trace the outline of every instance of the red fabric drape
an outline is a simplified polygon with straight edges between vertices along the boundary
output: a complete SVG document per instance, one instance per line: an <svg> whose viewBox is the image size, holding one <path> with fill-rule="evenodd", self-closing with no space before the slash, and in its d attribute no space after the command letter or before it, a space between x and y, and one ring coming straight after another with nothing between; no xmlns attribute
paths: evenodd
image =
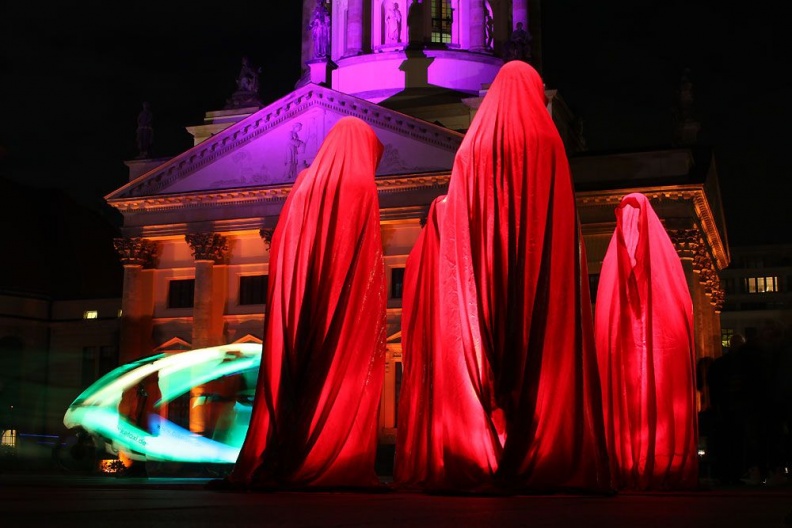
<svg viewBox="0 0 792 528"><path fill-rule="evenodd" d="M310 168L300 174L284 206L271 241L268 300L264 333L264 347L249 431L229 480L235 484L298 487L337 486L362 487L379 485L374 469L377 441L377 418L384 374L386 290L379 219L379 206L374 174L384 149L371 128L360 119L345 116L331 128Z"/></svg>
<svg viewBox="0 0 792 528"><path fill-rule="evenodd" d="M595 308L595 331L602 383L607 438L616 487L628 489L674 489L695 487L698 483L697 435L692 310L692 302L681 262L669 237L647 198L638 192L625 196L616 210L616 228L602 265Z"/></svg>
<svg viewBox="0 0 792 528"><path fill-rule="evenodd" d="M419 241L409 256L403 304L403 357L405 378L400 399L395 478L396 485L458 490L477 490L497 486L520 490L569 489L610 490L610 478L606 454L585 253L577 219L573 187L563 143L546 108L543 84L537 72L525 62L513 61L501 67L457 153L446 198L439 199ZM426 338L426 328L437 329L433 339ZM437 296L432 310L423 304Z"/></svg>

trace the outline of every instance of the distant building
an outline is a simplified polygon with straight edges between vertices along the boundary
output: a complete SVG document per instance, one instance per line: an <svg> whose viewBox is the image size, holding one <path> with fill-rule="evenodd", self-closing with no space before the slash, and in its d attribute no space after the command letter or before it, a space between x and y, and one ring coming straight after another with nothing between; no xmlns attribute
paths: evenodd
<svg viewBox="0 0 792 528"><path fill-rule="evenodd" d="M119 235L117 227L99 213L78 204L61 192L31 187L0 178L0 193L4 198L4 205L0 212L0 227L7 241L5 257L0 262L0 430L13 430L21 434L57 434L64 429L62 421L67 406L89 385L118 364L122 276L122 269L113 248L113 238Z"/></svg>
<svg viewBox="0 0 792 528"><path fill-rule="evenodd" d="M779 323L786 325L792 324L792 244L780 244L778 245L745 246L733 247L731 265L720 273L725 286L726 298L721 318L723 347L727 348L732 335L739 334L746 338L756 337L765 325Z"/></svg>

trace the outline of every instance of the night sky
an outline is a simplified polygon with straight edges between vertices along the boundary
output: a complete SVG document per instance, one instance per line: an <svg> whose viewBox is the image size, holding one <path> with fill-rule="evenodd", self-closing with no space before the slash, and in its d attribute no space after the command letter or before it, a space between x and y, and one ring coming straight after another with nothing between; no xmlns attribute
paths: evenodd
<svg viewBox="0 0 792 528"><path fill-rule="evenodd" d="M154 156L173 156L193 145L185 127L202 123L204 112L222 109L233 92L243 55L262 68L261 99L267 104L291 91L300 74L301 4L300 0L215 2L163 0L156 2L8 2L0 15L0 91L4 107L0 122L0 174L30 185L61 188L84 203L99 206L103 196L124 184L128 173L123 161L135 158L135 123L142 101L149 101L154 115ZM542 13L543 74L548 88L556 88L575 114L582 118L590 152L666 147L673 141L672 109L683 70L690 67L696 113L703 125L698 142L715 147L730 245L792 241L790 210L782 187L792 175L787 124L792 122L792 96L788 73L789 57L781 52L791 48L785 22L770 2L757 1L732 7L728 3L698 0L654 2L610 1L606 7L584 0L546 0Z"/></svg>

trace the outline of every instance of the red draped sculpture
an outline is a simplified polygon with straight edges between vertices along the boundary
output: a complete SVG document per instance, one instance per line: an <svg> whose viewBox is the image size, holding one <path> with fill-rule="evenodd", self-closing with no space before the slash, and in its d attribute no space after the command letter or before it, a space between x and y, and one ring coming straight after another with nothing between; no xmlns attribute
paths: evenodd
<svg viewBox="0 0 792 528"><path fill-rule="evenodd" d="M615 485L621 489L680 489L697 487L698 483L697 436L692 310L692 303L681 261L669 237L647 198L638 192L625 196L616 210L616 228L602 265L595 307L595 331L603 391L606 432Z"/></svg>
<svg viewBox="0 0 792 528"><path fill-rule="evenodd" d="M564 146L546 107L543 83L538 73L525 62L513 61L503 65L483 101L456 155L447 195L434 200L428 221L408 258L403 297L402 336L404 373L400 398L394 481L398 487L444 491L484 491L495 489L518 491L571 490L612 491L606 451L585 253L576 212L575 197Z"/></svg>
<svg viewBox="0 0 792 528"><path fill-rule="evenodd" d="M317 487L367 487L380 485L374 470L377 441L377 418L384 374L386 299L385 275L379 219L379 206L374 174L384 149L371 128L360 119L345 116L330 129L311 166L299 175L285 203L271 241L269 279L262 359L248 434L228 481L240 486Z"/></svg>

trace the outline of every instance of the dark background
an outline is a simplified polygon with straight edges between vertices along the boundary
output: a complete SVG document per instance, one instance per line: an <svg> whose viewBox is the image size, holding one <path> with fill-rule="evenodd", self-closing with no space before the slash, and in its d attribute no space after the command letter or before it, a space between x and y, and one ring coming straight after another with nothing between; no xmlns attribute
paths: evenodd
<svg viewBox="0 0 792 528"><path fill-rule="evenodd" d="M0 13L0 91L3 108L0 118L0 172L2 177L44 189L59 189L119 222L101 198L127 182L128 168L122 163L137 156L135 142L136 120L142 101L149 101L154 115L154 156L171 157L193 145L185 126L201 124L206 111L222 109L235 88L243 54L262 69L261 96L265 105L291 91L300 75L301 7L300 0L215 2L164 0L156 2L7 2ZM602 3L580 0L551 0L542 5L543 74L548 88L556 88L575 114L581 117L590 152L668 147L673 139L673 105L683 70L690 68L695 108L702 125L698 142L714 146L723 196L730 245L792 241L785 180L791 176L786 127L792 116L787 68L789 39L785 21L770 2L756 1L746 4L705 1L613 1Z"/></svg>

